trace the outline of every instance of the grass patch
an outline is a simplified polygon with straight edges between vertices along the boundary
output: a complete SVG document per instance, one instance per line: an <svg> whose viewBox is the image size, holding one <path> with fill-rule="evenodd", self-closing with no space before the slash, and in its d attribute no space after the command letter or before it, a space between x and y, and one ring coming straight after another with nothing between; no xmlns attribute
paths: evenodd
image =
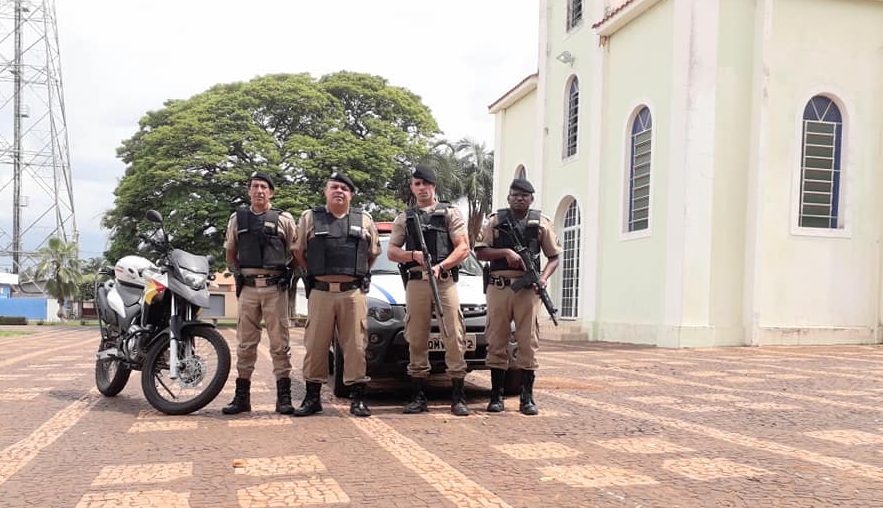
<svg viewBox="0 0 883 508"><path fill-rule="evenodd" d="M33 332L18 331L0 330L0 337L8 337L19 336L28 335Z"/></svg>

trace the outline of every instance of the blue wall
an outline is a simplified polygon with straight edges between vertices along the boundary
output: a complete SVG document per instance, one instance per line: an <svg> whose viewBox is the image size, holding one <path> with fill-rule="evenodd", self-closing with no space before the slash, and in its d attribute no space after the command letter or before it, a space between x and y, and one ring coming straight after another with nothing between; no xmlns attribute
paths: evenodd
<svg viewBox="0 0 883 508"><path fill-rule="evenodd" d="M29 319L42 320L47 319L47 298L2 298L0 301L0 316L22 316Z"/></svg>

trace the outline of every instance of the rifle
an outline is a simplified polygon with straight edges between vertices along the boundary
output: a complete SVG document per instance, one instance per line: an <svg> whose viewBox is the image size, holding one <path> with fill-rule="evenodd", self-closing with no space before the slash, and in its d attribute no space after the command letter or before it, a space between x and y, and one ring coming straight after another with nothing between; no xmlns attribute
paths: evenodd
<svg viewBox="0 0 883 508"><path fill-rule="evenodd" d="M434 275L432 268L433 263L432 256L427 247L423 233L424 229L420 217L419 210L415 210L415 212L412 216L420 249L423 254L424 265L423 269L424 273L428 280L430 285L437 320L439 324L439 328L444 338L448 337L444 320L444 316L437 281Z"/></svg>
<svg viewBox="0 0 883 508"><path fill-rule="evenodd" d="M557 314L558 310L555 308L546 288L539 285L540 276L533 261L532 256L529 250L524 244L509 215L506 218L505 229L497 228L509 234L514 244L513 250L520 256L525 267L525 274L520 278L511 284L512 291L517 291L530 286L536 287L539 296L543 304L550 316L555 326L558 326Z"/></svg>

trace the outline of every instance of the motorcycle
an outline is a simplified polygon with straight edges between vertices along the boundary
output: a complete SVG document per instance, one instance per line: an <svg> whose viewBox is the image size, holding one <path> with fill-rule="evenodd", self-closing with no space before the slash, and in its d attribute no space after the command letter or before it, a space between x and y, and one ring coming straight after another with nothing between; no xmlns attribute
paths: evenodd
<svg viewBox="0 0 883 508"><path fill-rule="evenodd" d="M101 339L96 361L95 380L99 392L108 397L116 396L127 384L131 371L140 369L142 390L149 403L164 414L181 415L196 411L210 403L221 391L229 374L231 359L229 346L213 324L198 320L200 309L209 307L208 281L214 278L210 271L208 257L195 255L173 247L163 227L162 216L156 210L149 210L146 218L159 225L153 236L142 238L160 254L157 265L142 256L129 255L119 259L115 265L101 269L95 283L96 305L100 325Z"/></svg>

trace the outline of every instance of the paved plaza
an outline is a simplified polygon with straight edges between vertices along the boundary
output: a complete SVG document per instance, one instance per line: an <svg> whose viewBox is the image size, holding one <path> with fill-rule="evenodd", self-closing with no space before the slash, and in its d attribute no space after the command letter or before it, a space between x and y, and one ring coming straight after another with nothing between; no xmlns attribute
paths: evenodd
<svg viewBox="0 0 883 508"><path fill-rule="evenodd" d="M671 350L610 343L542 343L536 398L542 414L528 418L517 413L517 398L507 397L505 414L485 414L490 382L488 372L472 372L467 378L467 398L474 415L460 419L448 414L447 385L441 377L432 383L430 414L401 415L407 396L405 385L388 381L369 385L368 402L375 416L364 420L348 416L348 403L323 390L324 415L297 419L273 413L275 390L265 341L252 387L253 413L226 417L219 411L232 397L232 378L219 398L197 414L172 417L155 412L143 397L137 372L119 397L105 399L95 391L93 378L97 328L33 327L31 336L0 337L0 506L105 507L371 506L375 507L470 506L482 507L683 506L883 506L883 348L876 346L774 347ZM293 330L294 399L299 403L304 389L301 379L302 330ZM233 330L223 330L231 344L235 339Z"/></svg>

